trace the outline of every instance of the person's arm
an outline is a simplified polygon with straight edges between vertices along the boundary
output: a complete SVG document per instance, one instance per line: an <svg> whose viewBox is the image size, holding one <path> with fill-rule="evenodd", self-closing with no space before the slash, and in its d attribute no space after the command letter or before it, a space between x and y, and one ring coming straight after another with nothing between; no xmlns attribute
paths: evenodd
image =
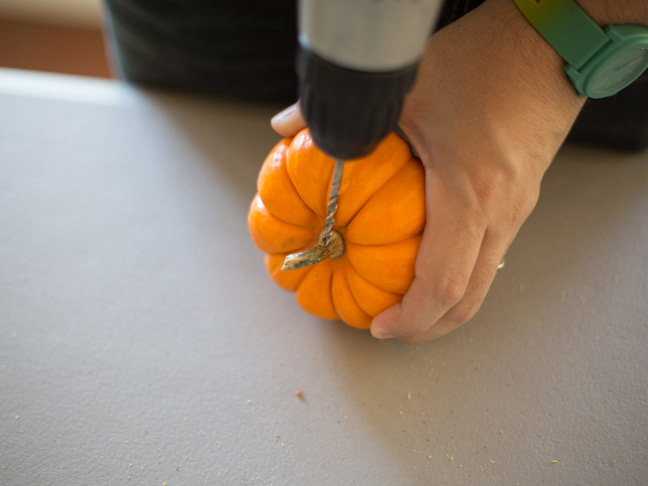
<svg viewBox="0 0 648 486"><path fill-rule="evenodd" d="M394 337L410 343L421 343L440 337L471 319L480 307L496 274L498 266L521 226L536 204L542 178L585 102L577 94L564 72L564 61L527 21L511 0L487 0L484 4L431 37L422 60L417 81L405 104L399 125L420 156L426 170L426 225L416 263L415 278L402 303L388 309L374 318L370 331L378 338ZM600 25L631 23L648 24L648 3L641 0L606 2L602 0L582 0L578 3ZM272 124L279 133L289 135L303 124L297 111Z"/></svg>

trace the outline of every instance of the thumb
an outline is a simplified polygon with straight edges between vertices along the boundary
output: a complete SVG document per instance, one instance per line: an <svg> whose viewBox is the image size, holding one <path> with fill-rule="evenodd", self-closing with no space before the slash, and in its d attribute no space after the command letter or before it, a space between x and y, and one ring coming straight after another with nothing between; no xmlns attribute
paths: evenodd
<svg viewBox="0 0 648 486"><path fill-rule="evenodd" d="M306 124L301 113L299 106L299 101L275 115L271 120L271 125L274 130L281 135L287 137L291 137L297 134L302 129L306 127Z"/></svg>

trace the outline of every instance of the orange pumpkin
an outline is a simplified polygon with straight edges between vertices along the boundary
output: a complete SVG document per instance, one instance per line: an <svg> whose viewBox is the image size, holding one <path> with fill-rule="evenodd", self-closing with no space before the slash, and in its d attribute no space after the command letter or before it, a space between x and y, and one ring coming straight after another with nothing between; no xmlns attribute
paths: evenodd
<svg viewBox="0 0 648 486"><path fill-rule="evenodd" d="M268 272L277 285L288 291L295 291L298 303L308 312L321 318L340 319L354 327L369 328L373 317L401 300L413 280L415 261L425 221L424 174L422 164L412 153L406 141L392 132L370 156L345 163L334 227L344 244L344 253L336 258L330 258L311 266L295 270L281 270L285 256L315 246L325 220L334 162L314 145L308 130L304 129L291 139L284 139L268 155L258 176L257 193L252 202L248 218L249 230L257 246L266 253L265 260Z"/></svg>

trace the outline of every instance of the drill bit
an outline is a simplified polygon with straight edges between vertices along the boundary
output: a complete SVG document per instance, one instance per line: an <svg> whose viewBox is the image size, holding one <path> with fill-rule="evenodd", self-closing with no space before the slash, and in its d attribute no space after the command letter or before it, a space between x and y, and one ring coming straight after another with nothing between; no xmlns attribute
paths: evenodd
<svg viewBox="0 0 648 486"><path fill-rule="evenodd" d="M329 194L329 200L327 208L327 214L321 238L323 246L328 246L330 242L332 231L334 224L336 211L337 211L340 186L343 171L344 161L338 158L335 162L331 188Z"/></svg>
<svg viewBox="0 0 648 486"><path fill-rule="evenodd" d="M336 159L335 163L327 208L327 214L323 228L320 234L318 244L309 249L298 253L287 255L280 270L292 270L305 267L319 262L327 258L334 258L341 255L344 251L344 245L341 238L333 229L335 221L335 216L338 206L338 200L344 164L344 159Z"/></svg>

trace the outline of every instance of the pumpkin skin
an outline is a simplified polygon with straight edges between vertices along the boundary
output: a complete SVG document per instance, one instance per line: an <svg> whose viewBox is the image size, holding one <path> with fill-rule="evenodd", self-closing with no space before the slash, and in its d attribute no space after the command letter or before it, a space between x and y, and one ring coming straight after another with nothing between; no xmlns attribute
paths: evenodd
<svg viewBox="0 0 648 486"><path fill-rule="evenodd" d="M257 193L252 202L248 218L249 231L256 245L265 253L265 263L270 276L279 287L296 293L297 301L304 310L320 318L341 320L354 327L368 329L374 316L402 300L414 277L414 266L425 222L424 173L421 162L413 155L407 142L394 133L388 135L369 156L345 163L340 189L334 229L343 236L345 253L337 258L329 258L314 265L296 270L282 271L281 267L286 255L308 249L316 244L325 219L334 165L334 161L315 146L308 130L304 129L294 137L285 139L278 143L266 158L257 181Z"/></svg>

